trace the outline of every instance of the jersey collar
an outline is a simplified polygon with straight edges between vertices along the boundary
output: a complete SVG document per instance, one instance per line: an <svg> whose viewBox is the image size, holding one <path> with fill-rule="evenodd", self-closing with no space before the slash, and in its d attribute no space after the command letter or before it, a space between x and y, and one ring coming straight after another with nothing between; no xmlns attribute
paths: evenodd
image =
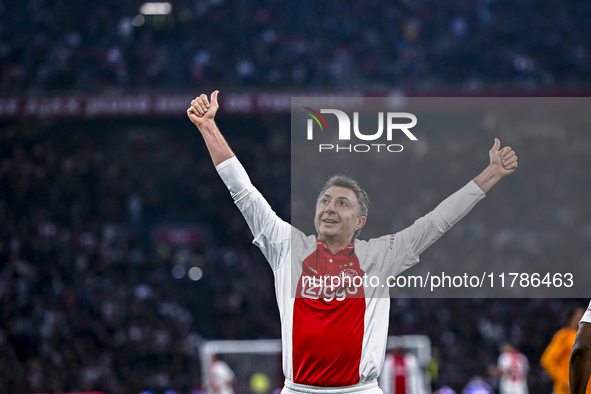
<svg viewBox="0 0 591 394"><path fill-rule="evenodd" d="M350 256L355 253L354 252L354 242L352 242L336 253L334 256ZM331 254L333 254L332 253L325 243L319 239L317 239L317 250L320 252L327 252Z"/></svg>

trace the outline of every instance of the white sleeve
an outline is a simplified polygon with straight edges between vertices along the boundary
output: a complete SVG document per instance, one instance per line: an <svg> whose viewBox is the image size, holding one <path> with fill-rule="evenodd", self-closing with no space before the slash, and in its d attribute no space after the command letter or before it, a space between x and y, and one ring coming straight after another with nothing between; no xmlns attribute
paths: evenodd
<svg viewBox="0 0 591 394"><path fill-rule="evenodd" d="M408 254L410 264L405 269L419 261L418 255L425 250L461 219L481 200L485 197L485 194L474 181L470 181L468 184L447 198L442 202L432 211L418 220L412 225L395 235L403 242L404 248Z"/></svg>
<svg viewBox="0 0 591 394"><path fill-rule="evenodd" d="M591 323L591 301L583 316L580 321L580 322Z"/></svg>
<svg viewBox="0 0 591 394"><path fill-rule="evenodd" d="M381 275L390 275L395 276L416 264L419 260L419 254L432 244L470 211L486 195L473 180L464 187L447 198L428 214L415 221L415 223L398 233L387 235L367 241L355 240L355 247L356 252L365 271L373 270Z"/></svg>
<svg viewBox="0 0 591 394"><path fill-rule="evenodd" d="M261 194L252 184L245 170L236 157L232 157L216 166L218 173L228 188L235 203L241 211L249 226L254 237L253 243L259 247L274 270L281 264L289 249L290 233L290 225L278 217Z"/></svg>

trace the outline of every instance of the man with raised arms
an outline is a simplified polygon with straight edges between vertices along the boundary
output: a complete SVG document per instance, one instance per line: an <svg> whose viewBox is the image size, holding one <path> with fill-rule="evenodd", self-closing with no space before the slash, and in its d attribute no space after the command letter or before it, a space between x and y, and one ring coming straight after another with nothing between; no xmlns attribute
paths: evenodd
<svg viewBox="0 0 591 394"><path fill-rule="evenodd" d="M252 185L246 172L224 139L213 119L218 109L218 91L214 91L210 100L203 94L193 100L186 114L200 130L217 171L228 188L233 199L245 218L254 236L254 244L260 248L274 272L276 296L281 317L282 337L283 371L286 379L283 394L302 393L318 394L337 393L381 394L376 381L384 363L387 336L390 299L364 287L330 289L314 287L303 283L302 277L342 277L355 278L367 275L395 276L419 261L419 255L472 209L499 180L513 172L517 166L517 157L510 147L501 148L498 138L489 153L490 164L480 175L440 204L432 211L399 233L365 241L356 239L367 218L369 203L367 195L353 179L340 175L330 178L321 190L317 200L314 219L317 235L307 236L278 217L257 189ZM295 297L291 287L295 285Z"/></svg>

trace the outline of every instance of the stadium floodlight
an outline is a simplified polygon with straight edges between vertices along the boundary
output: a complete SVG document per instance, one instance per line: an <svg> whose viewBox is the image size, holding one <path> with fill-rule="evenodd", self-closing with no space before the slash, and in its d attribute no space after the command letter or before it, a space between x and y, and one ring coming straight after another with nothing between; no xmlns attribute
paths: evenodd
<svg viewBox="0 0 591 394"><path fill-rule="evenodd" d="M132 25L136 27L140 27L144 24L145 20L144 16L140 14L137 14L132 20Z"/></svg>
<svg viewBox="0 0 591 394"><path fill-rule="evenodd" d="M172 11L172 4L169 2L148 2L141 5L139 12L144 15L169 15Z"/></svg>
<svg viewBox="0 0 591 394"><path fill-rule="evenodd" d="M203 272L201 268L197 267L193 267L189 269L188 274L189 278L194 281L196 281L200 280L203 276Z"/></svg>

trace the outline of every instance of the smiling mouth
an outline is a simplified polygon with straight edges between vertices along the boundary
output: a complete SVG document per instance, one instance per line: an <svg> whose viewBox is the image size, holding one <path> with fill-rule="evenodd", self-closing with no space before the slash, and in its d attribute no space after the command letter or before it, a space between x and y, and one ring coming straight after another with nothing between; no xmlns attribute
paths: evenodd
<svg viewBox="0 0 591 394"><path fill-rule="evenodd" d="M336 224L339 222L331 219L323 219L322 222L328 224Z"/></svg>

